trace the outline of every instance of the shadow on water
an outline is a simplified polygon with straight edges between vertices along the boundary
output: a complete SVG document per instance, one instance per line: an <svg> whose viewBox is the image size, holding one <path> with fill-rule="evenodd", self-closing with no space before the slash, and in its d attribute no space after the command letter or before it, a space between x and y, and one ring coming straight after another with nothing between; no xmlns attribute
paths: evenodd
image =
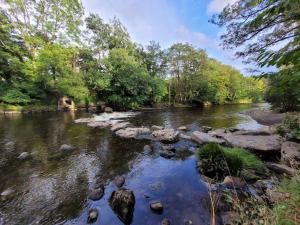
<svg viewBox="0 0 300 225"><path fill-rule="evenodd" d="M107 129L90 128L83 124L75 124L73 119L88 116L87 114L54 113L23 115L17 115L6 117L0 117L0 192L12 187L15 191L11 199L0 199L0 224L24 224L86 224L89 209L95 207L99 209L99 217L95 224L123 224L108 206L108 200L112 192L117 189L111 181L116 175L126 175L125 187L133 191L135 195L136 201L132 224L159 224L163 218L170 218L172 224L183 224L187 221L191 221L195 224L209 224L210 215L207 203L207 191L195 168L195 157L189 154L175 160L167 160L158 156L154 151L143 151L144 145L151 144L151 140L124 140L116 137ZM240 116L238 112L253 107L250 105L231 105L205 108L201 109L190 108L161 110L141 113L129 119L134 125L141 126L162 125L168 127L187 125L193 129L203 125L215 127L259 126L247 117ZM87 191L95 182L96 176L105 186L105 195L101 200L91 201L87 199ZM150 212L149 203L153 200L160 200L164 206L164 211L161 215ZM68 144L77 147L74 151L67 153L57 151L62 144ZM17 157L23 152L29 152L32 156L27 160L21 160Z"/></svg>

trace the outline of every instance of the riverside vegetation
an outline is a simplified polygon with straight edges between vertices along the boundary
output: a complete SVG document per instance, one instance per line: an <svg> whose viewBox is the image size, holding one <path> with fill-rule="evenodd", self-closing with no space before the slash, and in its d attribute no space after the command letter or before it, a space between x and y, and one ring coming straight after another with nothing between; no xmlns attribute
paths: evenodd
<svg viewBox="0 0 300 225"><path fill-rule="evenodd" d="M158 43L153 41L145 47L132 41L126 29L116 17L108 23L95 14L85 15L80 1L26 1L25 5L19 0L5 1L6 8L1 8L0 14L1 18L0 69L0 107L5 110L25 110L37 107L47 109L49 105L55 106L61 97L66 96L79 105L96 105L100 102L105 102L115 109L134 109L144 106L152 106L164 102L170 105L187 104L205 104L209 102L217 104L243 102L257 102L263 100L266 81L243 76L239 71L216 60L209 57L204 49L198 49L187 43L177 43L166 49L162 49Z"/></svg>
<svg viewBox="0 0 300 225"><path fill-rule="evenodd" d="M274 109L284 112L299 110L300 100L300 66L299 61L300 35L299 30L300 2L296 0L239 0L235 4L227 6L220 14L214 16L210 22L225 27L225 32L221 38L225 48L243 49L235 54L239 57L256 64L257 68L276 67L276 72L260 72L257 78L244 76L237 70L209 57L204 49L198 49L187 43L176 43L166 49L162 49L159 44L153 41L146 46L134 43L122 23L116 18L107 23L96 14L85 15L80 1L34 1L4 0L5 5L0 12L0 110L53 110L58 102L63 101L75 108L74 103L88 107L92 105L107 105L106 112L156 106L160 104L175 105L196 105L269 101ZM143 146L145 151L157 153L160 157L170 160L177 159L193 153L196 147L196 166L209 192L211 223L236 224L299 224L300 194L299 168L300 164L300 123L297 113L288 114L281 124L269 124L268 130L254 131L235 129L214 129L203 126L191 131L188 127L173 129L160 126L144 127L109 119L101 122L95 118L85 118L74 121L78 123L85 123L94 129L110 127L113 134L122 139L148 140L156 144ZM109 205L123 223L128 224L132 223L135 200L134 192L126 188L121 188L125 182L124 176L116 176L114 182L118 189L113 191L109 200ZM88 198L93 201L100 200L105 194L103 181L96 180L88 194ZM153 201L150 205L151 210L159 214L163 214L164 206L160 201ZM87 222L92 223L98 220L98 209L93 208L89 210ZM58 150L64 154L74 151L75 147L64 144ZM19 155L18 160L26 160L30 157L35 158L34 154L24 152ZM185 142L187 152L182 153L175 144ZM5 199L15 191L8 188L0 194ZM170 220L165 218L161 224L170 224ZM277 49L271 47L278 43L283 44ZM102 176L97 174L96 179Z"/></svg>

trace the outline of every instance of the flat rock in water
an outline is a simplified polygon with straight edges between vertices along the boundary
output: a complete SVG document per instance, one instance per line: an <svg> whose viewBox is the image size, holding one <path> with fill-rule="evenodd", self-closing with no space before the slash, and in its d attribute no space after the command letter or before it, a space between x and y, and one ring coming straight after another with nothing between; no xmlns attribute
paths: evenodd
<svg viewBox="0 0 300 225"><path fill-rule="evenodd" d="M296 168L300 167L300 144L295 142L294 142L287 141L283 143L281 147L281 161L285 164L292 167L296 167Z"/></svg>
<svg viewBox="0 0 300 225"><path fill-rule="evenodd" d="M168 143L170 143L178 141L179 133L180 132L173 130L175 129L165 129L161 130L157 130L153 132L152 133L153 137L154 137L160 141Z"/></svg>
<svg viewBox="0 0 300 225"><path fill-rule="evenodd" d="M216 137L224 137L226 134L226 130L222 128L219 129L213 130L212 130L207 133L210 135Z"/></svg>
<svg viewBox="0 0 300 225"><path fill-rule="evenodd" d="M222 139L214 137L209 134L203 132L197 131L193 132L193 133L191 137L192 139L193 140L199 144L212 143L222 144L226 142Z"/></svg>
<svg viewBox="0 0 300 225"><path fill-rule="evenodd" d="M268 169L272 170L277 173L282 174L286 174L290 176L292 176L296 174L297 170L289 167L285 165L282 164L272 163L267 162L266 165Z"/></svg>
<svg viewBox="0 0 300 225"><path fill-rule="evenodd" d="M109 121L92 121L94 122L89 122L87 125L87 126L95 128L96 127L105 128L110 126L113 124Z"/></svg>
<svg viewBox="0 0 300 225"><path fill-rule="evenodd" d="M177 130L183 131L187 131L188 130L186 126L181 126L177 128L179 129Z"/></svg>
<svg viewBox="0 0 300 225"><path fill-rule="evenodd" d="M148 128L143 127L137 128L129 127L127 128L118 130L117 132L116 130L116 135L122 138L135 138L139 135L145 134L149 134L150 133L150 129Z"/></svg>
<svg viewBox="0 0 300 225"><path fill-rule="evenodd" d="M151 128L152 131L160 130L164 129L164 127L155 125L154 124Z"/></svg>
<svg viewBox="0 0 300 225"><path fill-rule="evenodd" d="M187 140L191 140L191 136L180 133L179 136L179 138Z"/></svg>
<svg viewBox="0 0 300 225"><path fill-rule="evenodd" d="M150 207L152 211L153 209L153 211L158 213L162 213L163 209L163 206L161 202L159 201L154 201L150 203Z"/></svg>
<svg viewBox="0 0 300 225"><path fill-rule="evenodd" d="M111 131L115 132L115 131L129 127L131 124L128 122L120 122L122 123L117 123L111 127Z"/></svg>
<svg viewBox="0 0 300 225"><path fill-rule="evenodd" d="M281 139L279 135L241 135L229 134L225 136L224 137L224 138L231 146L243 148L251 150L260 151L264 152L273 151L279 152L281 148Z"/></svg>
<svg viewBox="0 0 300 225"><path fill-rule="evenodd" d="M78 123L88 123L93 122L96 120L93 118L79 118L81 119L77 119L73 122Z"/></svg>

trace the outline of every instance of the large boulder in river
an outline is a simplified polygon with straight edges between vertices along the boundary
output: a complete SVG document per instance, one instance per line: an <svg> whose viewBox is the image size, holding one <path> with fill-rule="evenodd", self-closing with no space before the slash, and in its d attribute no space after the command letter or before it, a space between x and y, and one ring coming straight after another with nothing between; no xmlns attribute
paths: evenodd
<svg viewBox="0 0 300 225"><path fill-rule="evenodd" d="M174 130L175 129L163 129L161 130L157 130L152 132L153 137L154 137L160 141L167 143L170 143L178 141L179 136L179 132Z"/></svg>
<svg viewBox="0 0 300 225"><path fill-rule="evenodd" d="M226 142L222 139L214 137L211 135L210 134L198 131L197 131L193 132L193 133L191 137L192 139L193 140L199 144L212 143L222 144Z"/></svg>
<svg viewBox="0 0 300 225"><path fill-rule="evenodd" d="M232 147L238 147L247 149L262 153L273 152L280 152L281 146L281 139L279 135L241 135L229 134L223 137Z"/></svg>
<svg viewBox="0 0 300 225"><path fill-rule="evenodd" d="M128 128L118 130L117 132L116 130L116 135L122 138L135 138L139 135L148 134L150 133L150 129L148 128L142 127L138 128L130 127L126 127Z"/></svg>
<svg viewBox="0 0 300 225"><path fill-rule="evenodd" d="M113 192L109 200L109 204L114 212L118 215L119 219L125 224L131 224L133 217L134 208L135 202L135 197L133 191L123 188L121 188L116 191Z"/></svg>
<svg viewBox="0 0 300 225"><path fill-rule="evenodd" d="M293 142L287 141L283 143L281 147L281 161L285 164L289 166L298 168L300 165L300 144L295 142Z"/></svg>

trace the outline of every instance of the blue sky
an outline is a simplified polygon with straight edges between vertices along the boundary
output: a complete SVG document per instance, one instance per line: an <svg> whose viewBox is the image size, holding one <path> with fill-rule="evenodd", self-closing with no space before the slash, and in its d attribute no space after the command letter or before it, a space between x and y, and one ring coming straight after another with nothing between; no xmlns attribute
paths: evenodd
<svg viewBox="0 0 300 225"><path fill-rule="evenodd" d="M217 59L223 63L228 64L238 69L244 73L249 66L242 64L241 60L235 58L234 53L227 50L223 50L220 46L219 36L222 30L218 27L208 22L212 15L219 12L228 4L232 4L236 0L83 0L83 5L85 9L86 13L98 13L103 19L107 21L115 16L120 19L127 29L132 39L136 42L145 45L152 40L158 41L163 48L168 48L171 44L179 42L188 42L196 47L206 49L209 56Z"/></svg>

